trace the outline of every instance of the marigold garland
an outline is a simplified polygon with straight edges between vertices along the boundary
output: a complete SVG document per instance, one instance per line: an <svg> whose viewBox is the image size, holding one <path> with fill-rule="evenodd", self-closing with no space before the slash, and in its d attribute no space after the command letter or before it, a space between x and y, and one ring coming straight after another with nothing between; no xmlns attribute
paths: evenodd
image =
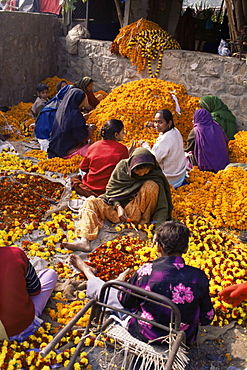
<svg viewBox="0 0 247 370"><path fill-rule="evenodd" d="M144 19L139 19L139 20L120 29L120 32L114 40L110 49L112 53L119 54L124 57L128 57L133 65L137 66L138 73L145 69L147 62L150 77L157 77L159 73L162 61L163 54L163 50L168 49L181 49L181 48L178 42L172 38L170 34L162 29L158 24ZM159 57L157 68L155 73L152 72L151 61Z"/></svg>

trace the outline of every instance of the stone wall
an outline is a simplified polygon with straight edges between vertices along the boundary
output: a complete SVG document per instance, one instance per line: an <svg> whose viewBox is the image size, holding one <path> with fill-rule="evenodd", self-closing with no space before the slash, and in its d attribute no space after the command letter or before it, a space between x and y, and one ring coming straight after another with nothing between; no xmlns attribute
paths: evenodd
<svg viewBox="0 0 247 370"><path fill-rule="evenodd" d="M159 78L173 82L184 84L189 95L200 97L209 94L215 95L221 98L225 104L227 104L236 116L239 130L247 130L247 86L244 82L244 76L246 72L246 63L236 58L219 56L214 54L180 50L175 50L171 51L167 50L164 54L161 68ZM138 75L136 68L130 63L129 59L114 55L109 52L111 42L94 40L80 40L78 44L78 55L72 55L68 54L65 47L65 39L60 37L58 47L58 76L74 81L84 76L91 76L95 82L95 90L102 89L109 92L120 84L143 78L149 78L147 70ZM156 67L154 64L154 71Z"/></svg>
<svg viewBox="0 0 247 370"><path fill-rule="evenodd" d="M17 104L21 101L34 101L34 95L36 92L36 85L44 79L56 75L57 69L57 40L62 34L61 20L54 15L20 12L0 11L0 49L1 63L0 86L0 106L11 106Z"/></svg>

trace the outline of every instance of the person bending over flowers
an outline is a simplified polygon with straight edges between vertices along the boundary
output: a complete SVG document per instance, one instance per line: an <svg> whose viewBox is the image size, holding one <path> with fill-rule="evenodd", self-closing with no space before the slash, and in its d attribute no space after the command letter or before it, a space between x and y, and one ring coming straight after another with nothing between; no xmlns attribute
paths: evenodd
<svg viewBox="0 0 247 370"><path fill-rule="evenodd" d="M63 243L63 246L71 250L80 250L86 252L91 251L90 244L90 240L96 239L105 219L109 220L113 223L125 222L130 218L134 224L142 224L149 223L152 219L157 221L157 225L171 218L172 205L169 185L153 154L149 150L142 148L137 148L133 152L129 159L124 159L119 162L111 175L104 194L96 198L92 197L87 198L79 212L79 225L76 230L77 236L81 238L80 243Z"/></svg>
<svg viewBox="0 0 247 370"><path fill-rule="evenodd" d="M186 253L188 248L189 230L185 225L177 221L166 221L159 226L154 237L154 242L157 248L158 258L150 263L146 263L137 270L129 280L129 283L144 289L166 296L177 305L181 313L181 330L184 330L186 335L186 344L189 345L196 340L199 325L209 325L213 319L214 313L213 306L209 294L209 282L204 272L197 268L185 264L182 254ZM120 292L117 300L115 288L110 293L110 300L109 304L119 307L120 305L137 313L143 317L152 320L169 327L170 317L170 310L133 296L126 292ZM161 330L152 326L148 323L131 318L128 324L128 331L135 337L145 342L159 338L168 335ZM94 298L99 295L100 290L104 282L95 276L93 270L82 261L80 257L72 254L70 257L70 262L85 274L88 279L87 292L87 298ZM127 272L122 273L118 280L123 280Z"/></svg>

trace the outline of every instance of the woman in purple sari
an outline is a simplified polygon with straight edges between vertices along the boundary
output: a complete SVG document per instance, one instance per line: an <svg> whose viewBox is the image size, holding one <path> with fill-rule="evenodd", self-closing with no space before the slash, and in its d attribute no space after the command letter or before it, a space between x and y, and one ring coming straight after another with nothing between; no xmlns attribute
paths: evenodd
<svg viewBox="0 0 247 370"><path fill-rule="evenodd" d="M194 114L194 127L195 139L194 156L198 166L201 171L210 171L216 173L220 170L222 170L229 164L228 145L228 139L225 133L219 124L213 121L211 114L205 109L197 109Z"/></svg>

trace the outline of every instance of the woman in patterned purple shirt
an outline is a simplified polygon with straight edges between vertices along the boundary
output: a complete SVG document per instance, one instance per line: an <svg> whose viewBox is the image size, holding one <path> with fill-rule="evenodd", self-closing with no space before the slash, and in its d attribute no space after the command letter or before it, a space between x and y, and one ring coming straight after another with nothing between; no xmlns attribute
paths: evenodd
<svg viewBox="0 0 247 370"><path fill-rule="evenodd" d="M150 263L146 263L138 269L130 279L129 283L147 290L161 294L169 298L179 307L181 314L181 329L185 330L187 346L197 339L198 325L209 325L214 316L213 306L209 294L209 285L208 280L204 272L197 268L185 265L182 254L187 252L189 236L189 229L183 224L176 221L166 221L159 226L154 237L154 242L157 246L157 250L159 254L159 258ZM142 317L150 319L162 324L169 326L169 310L147 301L143 301L127 293L121 292L119 296L120 303L125 307L138 312ZM131 318L128 331L135 337L146 342L164 336L166 333L146 322Z"/></svg>

